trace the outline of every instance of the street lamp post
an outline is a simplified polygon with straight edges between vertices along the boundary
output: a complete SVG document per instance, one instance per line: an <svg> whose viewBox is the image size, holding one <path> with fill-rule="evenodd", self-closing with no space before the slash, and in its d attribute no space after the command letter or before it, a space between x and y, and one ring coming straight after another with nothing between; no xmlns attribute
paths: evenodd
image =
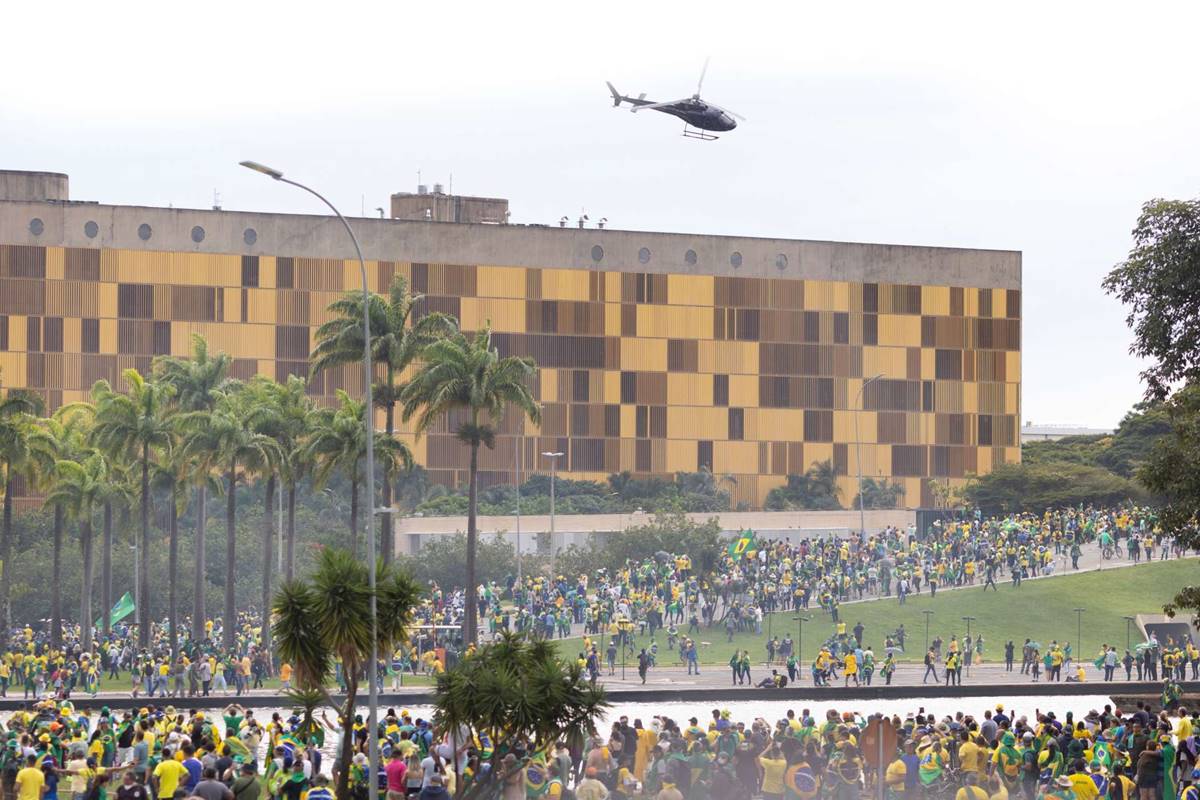
<svg viewBox="0 0 1200 800"><path fill-rule="evenodd" d="M1083 657L1083 651L1081 637L1081 619L1082 615L1086 610L1087 608L1077 607L1073 609L1077 616L1077 634L1075 647L1076 661Z"/></svg>
<svg viewBox="0 0 1200 800"><path fill-rule="evenodd" d="M974 616L963 616L962 619L966 622L967 628L967 640L971 641L971 622L978 618ZM966 660L967 674L968 678L970 675L970 669L973 653L964 648L963 656Z"/></svg>
<svg viewBox="0 0 1200 800"><path fill-rule="evenodd" d="M928 653L930 643L929 636L930 618L935 612L932 610L927 609L922 611L925 616L925 649Z"/></svg>
<svg viewBox="0 0 1200 800"><path fill-rule="evenodd" d="M515 478L516 498L516 546L517 584L518 590L523 590L521 543L521 465L522 455L521 448L522 440L518 436L515 441L516 457L516 474Z"/></svg>
<svg viewBox="0 0 1200 800"><path fill-rule="evenodd" d="M860 519L860 532L865 534L865 517L863 491L862 464L861 455L861 438L859 434L859 414L861 410L861 398L866 386L883 377L884 373L880 373L863 382L856 395L854 418L856 446L856 455L858 478L858 492Z"/></svg>
<svg viewBox="0 0 1200 800"><path fill-rule="evenodd" d="M799 615L793 618L797 623L798 634L797 641L797 669L799 673L802 669L802 656L803 640L802 636L803 624L805 622L811 621L811 616Z"/></svg>
<svg viewBox="0 0 1200 800"><path fill-rule="evenodd" d="M559 451L543 451L542 456L549 458L551 462L550 503L550 540L549 544L553 564L555 540L555 493L557 460L565 454Z"/></svg>
<svg viewBox="0 0 1200 800"><path fill-rule="evenodd" d="M1126 650L1129 650L1131 645L1130 634L1130 630L1131 624L1135 622L1135 617L1131 616L1125 616L1123 617L1126 622Z"/></svg>
<svg viewBox="0 0 1200 800"><path fill-rule="evenodd" d="M341 223L352 241L360 268L363 307L364 423L366 430L365 462L369 508L375 509L374 436L374 412L372 392L372 368L370 322L370 292L364 258L358 239L348 221L330 201L312 188L284 177L281 171L253 161L242 161L239 165L296 187L314 196L330 209ZM375 514L366 514L368 566L370 595L371 663L372 673L369 677L369 709L368 730L372 732L369 738L369 800L378 800L377 774L379 766L379 753L377 731L378 693L377 681L378 651L378 628L376 590L376 557Z"/></svg>

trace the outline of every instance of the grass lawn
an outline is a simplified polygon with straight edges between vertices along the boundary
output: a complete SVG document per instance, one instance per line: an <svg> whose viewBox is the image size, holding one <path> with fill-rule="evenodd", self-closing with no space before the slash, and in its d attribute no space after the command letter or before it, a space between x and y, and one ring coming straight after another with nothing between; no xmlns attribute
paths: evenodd
<svg viewBox="0 0 1200 800"><path fill-rule="evenodd" d="M894 597L841 606L840 615L849 632L860 620L865 628L864 638L882 661L884 637L903 623L907 633L907 652L900 660L920 661L924 656L926 610L933 611L929 624L929 637L966 634L965 615L977 618L971 622L971 635L984 634L984 662L1003 660L1003 644L1010 639L1019 647L1027 637L1046 645L1052 640L1071 641L1075 652L1092 660L1102 643L1126 645L1126 615L1158 613L1179 588L1200 579L1200 564L1193 558L1041 579L1024 583L1018 590L1003 581L996 591L971 588L940 592L931 600L927 592L900 605ZM734 649L748 649L754 663L765 662L768 630L781 638L787 633L797 640L795 613L773 613L763 624L763 635L736 634L732 643L727 642L723 627L701 630L700 662L725 666ZM814 658L821 643L835 632L831 616L814 606L804 614L812 619L804 625L802 658L807 662ZM677 664L676 657L665 652L666 636L658 634L659 665ZM581 648L580 640L564 640L559 646L563 654L576 655ZM1076 607L1086 608L1082 616L1082 652L1076 640ZM648 646L649 636L637 638L637 647ZM1131 630L1132 643L1141 640L1135 629Z"/></svg>

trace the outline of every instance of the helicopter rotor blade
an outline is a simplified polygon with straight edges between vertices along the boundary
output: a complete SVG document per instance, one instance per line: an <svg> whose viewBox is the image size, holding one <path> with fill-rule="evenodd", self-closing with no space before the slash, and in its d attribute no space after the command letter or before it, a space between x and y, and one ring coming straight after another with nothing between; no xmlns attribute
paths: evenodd
<svg viewBox="0 0 1200 800"><path fill-rule="evenodd" d="M663 107L672 106L682 103L689 102L691 98L685 98L685 99L666 102L659 102L640 105L631 108L631 111L635 112L643 110L651 110L658 109Z"/></svg>
<svg viewBox="0 0 1200 800"><path fill-rule="evenodd" d="M694 97L699 98L702 86L710 60L710 56L705 59L699 79L696 92Z"/></svg>

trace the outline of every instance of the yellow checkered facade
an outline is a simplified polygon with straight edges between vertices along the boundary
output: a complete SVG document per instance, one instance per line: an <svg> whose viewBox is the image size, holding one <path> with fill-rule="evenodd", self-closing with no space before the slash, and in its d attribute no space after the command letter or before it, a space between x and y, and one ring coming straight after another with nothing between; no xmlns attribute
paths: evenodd
<svg viewBox="0 0 1200 800"><path fill-rule="evenodd" d="M398 274L427 298L421 310L452 313L468 331L490 323L501 352L534 356L541 368L535 392L545 407L541 428L505 419L498 445L481 456L484 484L513 481L518 448L525 473L548 466L537 455L549 449L566 453L559 470L572 477L600 479L619 471L662 476L704 468L723 479L738 501L758 507L769 489L820 461L834 464L845 505L855 496L860 446L863 476L893 479L904 485L906 506L931 505L930 480L960 481L1019 457L1020 297L1016 289L504 266L373 261L367 264L372 288L383 291ZM344 291L359 287L358 262L329 259L0 244L0 367L4 384L39 389L52 407L85 398L100 377L116 383L127 366L148 372L154 355L188 355L193 333L234 357L235 376L306 374L316 328L331 317L326 307ZM455 485L465 480L465 452L445 426L412 443L418 459L440 480ZM312 377L312 394L327 402L339 387L358 394L360 371L349 366ZM865 378L883 376L862 390Z"/></svg>

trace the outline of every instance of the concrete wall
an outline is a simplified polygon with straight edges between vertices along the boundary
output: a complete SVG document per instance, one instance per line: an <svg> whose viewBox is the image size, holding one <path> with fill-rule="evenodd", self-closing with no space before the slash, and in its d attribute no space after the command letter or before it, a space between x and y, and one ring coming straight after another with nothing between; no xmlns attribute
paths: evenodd
<svg viewBox="0 0 1200 800"><path fill-rule="evenodd" d="M68 176L60 173L0 170L0 201L64 202L69 199L69 186Z"/></svg>
<svg viewBox="0 0 1200 800"><path fill-rule="evenodd" d="M397 261L614 270L637 272L922 284L1019 289L1021 284L1021 253L1008 251L890 245L533 226L448 224L365 218L352 220L366 258ZM354 252L339 222L334 217L69 203L0 202L0 240L8 244L257 255L352 258ZM35 236L28 225L34 216L44 221L44 232ZM95 222L99 232L92 238L84 233L87 222ZM204 229L202 242L193 242L192 231L196 225ZM141 225L150 225L151 237L142 240L138 232ZM740 267L733 267L734 255L740 255Z"/></svg>
<svg viewBox="0 0 1200 800"><path fill-rule="evenodd" d="M727 534L750 528L760 536L791 541L827 534L843 535L859 527L858 511L836 511L782 512L729 512L718 514L688 514L693 521L704 522L715 516ZM560 549L574 544L585 545L593 533L600 535L620 535L628 528L644 525L652 521L653 515L642 513L624 514L572 515L558 514L555 518L555 548ZM404 517L396 519L394 528L397 553L415 553L428 539L466 531L466 517ZM889 526L902 528L915 523L916 511L898 509L894 510L869 510L864 512L866 530L876 531ZM550 532L550 517L546 515L521 516L519 523L521 552L533 552L536 548L536 535ZM515 516L479 516L477 524L481 536L503 535L516 546L518 521Z"/></svg>

